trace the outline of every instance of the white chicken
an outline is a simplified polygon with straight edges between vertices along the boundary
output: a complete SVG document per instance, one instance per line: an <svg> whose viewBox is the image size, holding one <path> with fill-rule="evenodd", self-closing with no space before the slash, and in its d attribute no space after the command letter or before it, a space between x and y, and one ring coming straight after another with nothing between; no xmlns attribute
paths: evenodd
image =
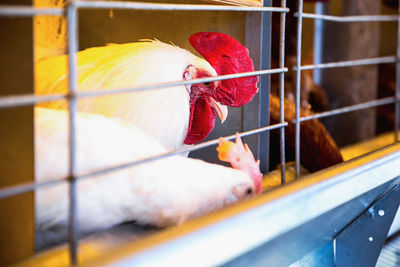
<svg viewBox="0 0 400 267"><path fill-rule="evenodd" d="M254 68L247 49L230 36L220 33L198 33L191 36L189 40L196 50L205 57L207 61L179 47L152 40L144 40L140 42L124 44L117 44L101 47L90 48L76 54L78 61L77 66L79 91L95 91L134 87L142 85L194 79L241 72L252 71ZM176 149L185 144L189 145L201 141L210 133L214 126L216 114L223 122L227 115L227 108L223 105L240 106L249 102L258 90L257 86L258 76L237 79L198 84L178 86L132 93L85 98L79 100L78 109L82 112L96 113L115 118L120 118L133 124L158 140L169 149ZM35 93L41 95L67 92L67 56L58 56L39 61L35 67ZM40 104L42 107L67 109L67 100Z"/></svg>
<svg viewBox="0 0 400 267"><path fill-rule="evenodd" d="M142 225L152 225L162 227L181 223L250 197L259 192L261 173L256 174L208 163L204 161L176 156L139 165L78 182L78 213L79 229L82 234L106 228L127 221L134 221ZM77 144L77 173L82 174L167 152L166 148L134 126L120 120L107 118L101 115L78 113L76 138ZM36 180L40 182L65 178L68 173L68 115L66 111L40 108L35 108L35 166ZM42 245L54 239L61 239L66 232L68 213L68 183L58 185L37 191L35 195L35 217L37 242ZM257 164L254 159L248 164Z"/></svg>

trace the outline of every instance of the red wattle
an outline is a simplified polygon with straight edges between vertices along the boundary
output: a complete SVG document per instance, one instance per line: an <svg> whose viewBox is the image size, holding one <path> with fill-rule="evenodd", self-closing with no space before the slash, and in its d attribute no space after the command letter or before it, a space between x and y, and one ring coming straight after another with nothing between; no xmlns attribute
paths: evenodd
<svg viewBox="0 0 400 267"><path fill-rule="evenodd" d="M190 145L197 143L205 139L212 130L214 126L216 117L215 111L211 107L206 99L207 98L198 98L191 106L190 110L190 114L189 125L186 137L184 141L185 144Z"/></svg>

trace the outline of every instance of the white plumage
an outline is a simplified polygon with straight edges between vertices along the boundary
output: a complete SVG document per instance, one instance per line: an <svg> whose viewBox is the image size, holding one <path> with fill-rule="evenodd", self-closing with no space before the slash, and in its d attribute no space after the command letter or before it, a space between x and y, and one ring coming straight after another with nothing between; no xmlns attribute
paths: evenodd
<svg viewBox="0 0 400 267"><path fill-rule="evenodd" d="M152 83L159 83L183 80L185 71L189 66L193 66L197 70L205 72L209 76L216 76L216 72L207 61L192 54L184 49L157 41L145 40L139 42L124 44L115 44L102 47L89 48L77 54L78 62L78 77L79 91L92 91L132 87ZM189 94L190 86L178 86L172 87L117 95L86 98L79 100L78 109L82 112L98 113L110 117L123 119L135 125L154 137L169 149L175 149L182 146L188 130L190 111ZM36 64L35 75L35 90L37 94L67 93L67 56L59 56L43 60ZM55 108L61 108L66 109L67 101L49 102L40 106Z"/></svg>
<svg viewBox="0 0 400 267"><path fill-rule="evenodd" d="M252 196L254 192L254 185L249 175L242 171L179 156L175 156L128 168L95 178L82 180L78 184L78 214L80 231L89 232L105 228L126 221L135 221L141 224L148 224L158 226L166 226L178 224ZM107 118L99 115L78 113L77 120L77 158L78 174L84 173L151 156L166 152L166 148L134 126L120 120ZM35 108L35 166L36 180L41 181L65 178L68 173L68 115L66 111L39 108ZM67 224L68 208L67 183L40 190L35 193L36 217L36 226L39 242L46 243L46 239L60 238L60 234L65 231Z"/></svg>

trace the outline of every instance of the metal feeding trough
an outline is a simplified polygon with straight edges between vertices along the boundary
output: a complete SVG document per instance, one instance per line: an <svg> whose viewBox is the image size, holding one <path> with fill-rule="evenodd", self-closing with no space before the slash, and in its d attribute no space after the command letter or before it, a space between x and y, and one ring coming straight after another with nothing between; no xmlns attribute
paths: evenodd
<svg viewBox="0 0 400 267"><path fill-rule="evenodd" d="M332 168L306 176L299 181L275 189L259 197L177 227L165 230L145 229L127 224L93 237L82 240L80 262L89 266L109 265L124 266L213 266L217 265L230 266L313 266L374 266L386 239L400 202L400 144L395 144L364 156L355 158ZM41 254L22 265L39 265L56 261L63 265L68 265L67 247L63 246ZM395 233L400 227L396 226L391 232Z"/></svg>
<svg viewBox="0 0 400 267"><path fill-rule="evenodd" d="M118 258L105 256L103 263L123 264L123 266L161 265L182 266L188 265L203 266L219 265L234 266L285 266L295 266L374 266L385 241L400 202L399 185L400 179L400 145L393 145L363 157L352 160L330 169L310 175L295 183L284 186L258 198L220 212L216 215L200 219L185 225L183 229L175 228L125 247L117 254Z"/></svg>

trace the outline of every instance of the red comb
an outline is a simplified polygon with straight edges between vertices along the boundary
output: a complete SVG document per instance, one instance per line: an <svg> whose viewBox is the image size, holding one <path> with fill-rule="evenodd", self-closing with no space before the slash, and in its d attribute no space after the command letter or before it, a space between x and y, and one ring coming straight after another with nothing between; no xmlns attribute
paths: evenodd
<svg viewBox="0 0 400 267"><path fill-rule="evenodd" d="M236 40L230 36L222 33L212 32L200 32L190 36L189 41L196 51L202 55L212 66L216 71L218 75L223 75L254 71L254 66L247 49ZM236 107L241 106L251 101L253 97L258 91L257 82L258 84L258 76L253 76L251 77L239 78L221 81L220 85L216 93L216 97L222 104Z"/></svg>

